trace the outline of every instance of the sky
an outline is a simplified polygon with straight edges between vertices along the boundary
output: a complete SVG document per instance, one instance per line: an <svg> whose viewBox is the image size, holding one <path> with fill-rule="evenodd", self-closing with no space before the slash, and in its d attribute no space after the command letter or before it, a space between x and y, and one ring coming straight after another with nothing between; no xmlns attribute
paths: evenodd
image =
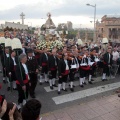
<svg viewBox="0 0 120 120"><path fill-rule="evenodd" d="M56 26L59 24L57 23L67 23L65 22L70 21L73 23L73 27L76 28L93 28L94 24L93 22L94 20L94 7L89 6L85 5L88 3L92 5L95 5L96 3L96 20L101 21L101 17L102 17L105 15L120 15L120 0L0 0L0 23L5 23L5 21L14 22L21 22L20 15L22 12L25 14L25 24L32 26L38 27L45 23L45 22L47 19L47 13L50 12L52 16L52 19Z"/></svg>

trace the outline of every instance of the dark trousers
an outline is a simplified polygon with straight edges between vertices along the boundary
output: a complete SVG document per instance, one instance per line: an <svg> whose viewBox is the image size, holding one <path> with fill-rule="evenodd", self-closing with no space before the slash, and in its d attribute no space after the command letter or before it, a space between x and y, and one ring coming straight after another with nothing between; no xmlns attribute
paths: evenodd
<svg viewBox="0 0 120 120"><path fill-rule="evenodd" d="M60 77L58 83L61 84L64 82L66 83L67 81L68 75L63 75L61 79Z"/></svg>
<svg viewBox="0 0 120 120"><path fill-rule="evenodd" d="M104 65L103 69L103 73L106 73L107 76L111 75L110 74L110 67L109 69L108 65Z"/></svg>
<svg viewBox="0 0 120 120"><path fill-rule="evenodd" d="M3 66L3 77L6 77L7 75L6 71Z"/></svg>
<svg viewBox="0 0 120 120"><path fill-rule="evenodd" d="M17 80L16 76L15 71L12 71L11 74L11 76L7 75L9 76L9 81L12 82Z"/></svg>
<svg viewBox="0 0 120 120"><path fill-rule="evenodd" d="M56 78L57 70L58 69L54 70L51 70L51 79Z"/></svg>
<svg viewBox="0 0 120 120"><path fill-rule="evenodd" d="M30 94L31 96L35 94L35 90L37 83L37 74L35 73L31 73L29 74L30 80L31 85L29 89L30 89Z"/></svg>
<svg viewBox="0 0 120 120"><path fill-rule="evenodd" d="M28 94L29 84L27 83L26 85L25 83L26 89L25 93L22 88L19 84L17 84L18 94L18 104L22 103L24 99L28 99Z"/></svg>
<svg viewBox="0 0 120 120"><path fill-rule="evenodd" d="M45 74L43 73L47 74L48 72L48 66L42 66L41 75Z"/></svg>
<svg viewBox="0 0 120 120"><path fill-rule="evenodd" d="M83 78L87 76L87 73L90 71L86 70L80 69L80 78Z"/></svg>
<svg viewBox="0 0 120 120"><path fill-rule="evenodd" d="M70 70L69 77L69 81L71 81L69 82L74 81L75 72L71 71Z"/></svg>

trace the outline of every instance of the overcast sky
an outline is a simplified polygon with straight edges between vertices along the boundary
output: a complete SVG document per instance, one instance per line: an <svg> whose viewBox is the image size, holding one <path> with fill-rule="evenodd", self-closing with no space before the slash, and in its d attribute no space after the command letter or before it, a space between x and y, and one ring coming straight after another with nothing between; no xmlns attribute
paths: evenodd
<svg viewBox="0 0 120 120"><path fill-rule="evenodd" d="M97 13L96 18L97 19L100 21L101 17L105 15L120 15L120 0L0 0L0 22L3 23L6 21L22 22L21 21L19 16L21 12L24 12L25 16L25 24L31 25L34 26L41 26L46 21L47 17L47 13L50 12L52 15L53 22L57 25L59 23L67 23L65 22L70 21L73 23L73 27L80 27L80 23L82 28L85 27L85 28L89 27L93 27L93 23L90 23L90 21L93 21L94 14L94 7L86 6L87 3L91 3L89 4L94 5L96 4ZM40 19L43 18L45 19Z"/></svg>

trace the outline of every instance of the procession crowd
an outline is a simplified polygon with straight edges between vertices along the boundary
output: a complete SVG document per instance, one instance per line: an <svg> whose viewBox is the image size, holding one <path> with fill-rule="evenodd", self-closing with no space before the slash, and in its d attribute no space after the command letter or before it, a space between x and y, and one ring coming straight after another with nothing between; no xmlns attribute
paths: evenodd
<svg viewBox="0 0 120 120"><path fill-rule="evenodd" d="M110 76L110 70L112 67L112 65L119 65L120 63L120 56L118 46L111 46L109 43L106 48L103 48L102 43L98 45L97 43L86 43L82 46L75 43L70 45L67 41L65 45L64 43L63 49L59 50L57 48L53 48L50 52L46 47L41 50L36 49L36 40L29 37L26 37L29 39L22 39L22 36L21 39L21 43L23 47L22 49L17 52L7 47L5 49L1 49L2 53L1 56L1 61L3 70L3 83L7 84L7 90L9 91L12 89L17 91L18 93L18 103L17 108L14 103L9 103L8 105L4 97L5 96L1 96L1 108L6 108L6 109L1 109L0 116L3 120L5 120L9 119L12 120L18 120L14 117L19 116L20 116L20 119L27 120L39 120L39 116L41 107L41 103L38 100L34 99L27 101L29 94L32 98L36 98L35 91L35 89L38 82L40 85L44 84L48 84L51 90L53 90L55 86L56 87L58 88L57 93L59 95L63 92L67 92L66 84L70 84L69 85L71 92L74 92L75 87L74 83L75 79L79 81L79 85L81 88L86 87L84 86L88 84L92 85L94 80L93 77L97 75L96 72L99 71L101 76L101 80L103 81L107 81L107 76ZM20 109L21 112L22 110L21 114L18 114ZM4 115L5 117L7 116L8 117L4 119ZM56 36L52 36L55 37L56 40ZM5 106L7 104L7 108Z"/></svg>

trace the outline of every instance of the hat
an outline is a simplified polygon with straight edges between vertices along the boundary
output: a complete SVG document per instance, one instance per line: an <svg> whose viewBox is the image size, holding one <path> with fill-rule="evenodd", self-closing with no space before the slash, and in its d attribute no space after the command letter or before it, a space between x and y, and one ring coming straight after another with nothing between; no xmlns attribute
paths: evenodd
<svg viewBox="0 0 120 120"><path fill-rule="evenodd" d="M27 52L28 53L33 53L33 50L32 49L28 49Z"/></svg>

